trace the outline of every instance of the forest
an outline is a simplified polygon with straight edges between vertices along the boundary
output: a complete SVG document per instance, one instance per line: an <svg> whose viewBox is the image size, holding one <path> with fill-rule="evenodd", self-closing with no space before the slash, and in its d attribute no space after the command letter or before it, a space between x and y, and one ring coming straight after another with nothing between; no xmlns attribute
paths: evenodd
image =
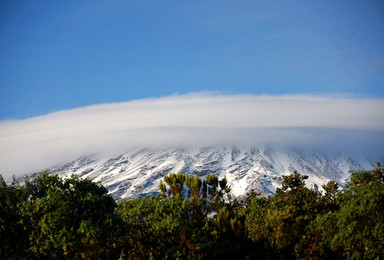
<svg viewBox="0 0 384 260"><path fill-rule="evenodd" d="M273 196L266 197L253 191L241 199L232 198L230 189L225 178L221 179L214 175L208 175L203 179L198 176L179 173L165 175L159 186L162 195L118 202L108 195L107 189L100 184L74 176L67 178L47 173L19 182L6 183L0 175L0 259L384 259L384 171L378 162L377 169L353 173L348 183L342 188L333 180L320 187L309 188L304 184L307 177L295 172L283 177L282 185Z"/></svg>

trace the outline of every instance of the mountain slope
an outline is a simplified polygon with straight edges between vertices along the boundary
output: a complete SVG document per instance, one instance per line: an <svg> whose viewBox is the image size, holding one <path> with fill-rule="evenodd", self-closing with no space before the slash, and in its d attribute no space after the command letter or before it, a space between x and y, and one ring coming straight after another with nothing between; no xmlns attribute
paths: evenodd
<svg viewBox="0 0 384 260"><path fill-rule="evenodd" d="M293 150L287 151L276 150L267 147L246 149L233 146L218 146L196 149L186 149L182 148L157 150L153 149L143 149L133 150L112 158L101 158L97 155L82 157L76 160L48 169L49 172L67 176L74 174L84 178L86 177L94 181L100 181L115 199L119 200L151 195L159 192L158 185L161 178L166 174L172 172L179 172L191 174L197 174L202 177L210 173L223 177L226 176L231 187L233 195L237 197L242 196L253 189L266 195L274 193L277 187L281 185L282 175L286 175L296 170L301 174L310 176L306 183L310 186L316 184L320 186L330 180L334 180L342 186L348 179L351 172L374 168L376 163L363 158L353 158L341 153L323 153L319 152L310 154Z"/></svg>

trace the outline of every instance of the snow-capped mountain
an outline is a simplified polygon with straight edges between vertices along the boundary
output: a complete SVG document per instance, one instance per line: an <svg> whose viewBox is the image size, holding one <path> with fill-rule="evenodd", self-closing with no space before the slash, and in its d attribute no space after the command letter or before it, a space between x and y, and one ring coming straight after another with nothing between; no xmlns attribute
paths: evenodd
<svg viewBox="0 0 384 260"><path fill-rule="evenodd" d="M245 149L232 146L217 146L197 149L180 148L176 149L136 149L112 158L103 158L97 155L85 156L73 161L48 169L48 172L66 176L73 174L83 178L101 182L115 199L120 200L147 196L159 193L158 185L163 176L171 172L178 173L198 174L202 179L206 175L211 173L222 177L226 176L234 197L242 196L253 189L266 195L275 193L277 187L281 186L282 176L297 170L299 174L308 175L307 186L317 184L319 187L330 180L334 180L342 186L349 179L351 172L375 168L376 162L362 157L354 158L341 153L307 153L291 150L278 150L270 148L249 148Z"/></svg>

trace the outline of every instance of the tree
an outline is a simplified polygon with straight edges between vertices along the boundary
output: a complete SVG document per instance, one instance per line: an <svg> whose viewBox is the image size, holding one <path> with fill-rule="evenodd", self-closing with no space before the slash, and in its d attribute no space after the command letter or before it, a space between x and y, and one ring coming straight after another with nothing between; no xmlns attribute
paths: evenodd
<svg viewBox="0 0 384 260"><path fill-rule="evenodd" d="M116 203L111 197L107 195L107 190L99 184L94 183L86 179L79 179L74 176L65 180L55 175L50 175L46 173L35 178L31 181L27 180L20 188L24 196L23 200L18 206L20 223L21 221L28 236L27 250L29 257L44 258L86 258L90 259L101 258L116 258L118 251L113 245L115 241L114 236L118 226L114 214Z"/></svg>
<svg viewBox="0 0 384 260"><path fill-rule="evenodd" d="M20 211L19 207L23 200L23 194L18 183L14 177L12 182L8 186L0 174L0 259L23 259L27 258L27 254L26 254L28 242L28 237L23 225L20 222Z"/></svg>
<svg viewBox="0 0 384 260"><path fill-rule="evenodd" d="M321 237L321 241L326 241L322 246L331 250L341 257L351 259L378 259L384 257L384 221L383 217L384 207L384 171L378 163L377 169L370 171L357 172L352 174L351 179L343 193L340 196L340 209L326 214L319 217L314 225L317 232Z"/></svg>
<svg viewBox="0 0 384 260"><path fill-rule="evenodd" d="M243 221L244 216L239 214L239 209L244 206L234 201L230 201L230 189L227 185L227 181L225 177L219 180L217 176L209 173L202 181L198 175L176 174L171 174L164 177L165 184L161 181L159 187L162 192L161 197L165 200L176 200L181 202L183 212L185 213L186 218L180 231L180 245L184 254L189 257L197 258L202 257L209 259L228 258L238 258L241 254L239 249L242 245L241 242L245 237ZM223 197L226 193L227 200Z"/></svg>
<svg viewBox="0 0 384 260"><path fill-rule="evenodd" d="M72 177L64 179L56 175L43 174L25 182L21 185L15 180L7 185L0 175L0 259L33 259L37 258L62 259L72 258L101 259L186 259L256 259L384 259L384 171L378 163L377 169L354 173L344 189L340 189L336 182L331 181L322 186L324 192L305 187L306 177L295 172L283 178L282 186L273 196L263 197L252 191L243 201L231 200L229 187L225 178L221 179L214 175L209 175L203 180L198 175L172 174L164 177L159 186L162 195L117 203L108 194L106 189L97 183Z"/></svg>
<svg viewBox="0 0 384 260"><path fill-rule="evenodd" d="M268 198L261 198L253 194L247 206L248 213L245 221L246 229L249 238L260 246L263 246L263 250L268 257L275 258L293 258L301 256L306 244L306 230L312 220L316 218L317 210L317 204L320 194L315 190L306 188L305 181L308 177L299 175L296 170L291 174L283 177L282 187L277 189L275 195Z"/></svg>
<svg viewBox="0 0 384 260"><path fill-rule="evenodd" d="M174 199L166 200L162 200L158 197L151 197L127 201L123 201L119 203L117 210L117 214L121 217L124 222L123 251L125 257L145 259L173 259L186 254L181 248L180 235L187 217L182 209L181 202Z"/></svg>

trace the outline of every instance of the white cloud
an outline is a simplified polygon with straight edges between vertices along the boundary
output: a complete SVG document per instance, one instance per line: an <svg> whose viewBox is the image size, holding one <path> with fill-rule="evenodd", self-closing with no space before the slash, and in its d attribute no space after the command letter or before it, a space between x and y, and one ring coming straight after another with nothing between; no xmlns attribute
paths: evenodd
<svg viewBox="0 0 384 260"><path fill-rule="evenodd" d="M302 95L280 96L254 96L250 95L226 96L197 93L193 94L151 99L138 100L124 103L97 105L65 111L61 111L30 119L0 122L0 173L8 178L13 174L20 175L43 169L64 161L74 159L79 156L95 152L118 153L134 147L154 146L158 147L188 145L205 146L220 144L229 144L250 145L265 144L285 146L301 146L310 148L319 146L340 147L351 149L360 149L364 146L369 151L374 144L381 146L384 142L384 99L357 99Z"/></svg>

